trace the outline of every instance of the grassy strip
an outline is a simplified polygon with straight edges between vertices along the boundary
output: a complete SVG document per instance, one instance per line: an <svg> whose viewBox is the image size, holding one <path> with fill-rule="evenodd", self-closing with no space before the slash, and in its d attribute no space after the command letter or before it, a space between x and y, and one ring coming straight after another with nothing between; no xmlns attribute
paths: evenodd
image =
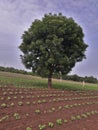
<svg viewBox="0 0 98 130"><path fill-rule="evenodd" d="M17 87L38 87L47 88L47 80L48 79L39 77L28 75L18 74L14 73L4 72L0 72L0 83L1 85L12 84ZM59 89L63 89L76 90L98 90L98 83L97 85L95 84L90 84L86 83L85 88L82 87L82 83L78 82L68 81L63 80L59 80L53 79L53 88Z"/></svg>

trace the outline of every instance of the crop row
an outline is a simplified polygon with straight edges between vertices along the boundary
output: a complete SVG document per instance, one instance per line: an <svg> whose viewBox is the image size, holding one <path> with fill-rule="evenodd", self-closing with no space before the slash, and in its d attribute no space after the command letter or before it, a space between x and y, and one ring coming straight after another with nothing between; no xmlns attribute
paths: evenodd
<svg viewBox="0 0 98 130"><path fill-rule="evenodd" d="M69 118L71 119L68 119L64 118L66 119L59 118L54 121L56 122L51 122L51 121L44 124L43 122L43 124L39 124L38 126L39 130L43 130L47 128L52 128L56 125L59 125L60 126L66 123L72 122L73 121L80 120L85 118L89 118L90 116L98 114L98 111L94 110L88 112L86 112L79 115L80 114L76 115L73 115ZM30 127L27 127L26 130L34 130Z"/></svg>
<svg viewBox="0 0 98 130"><path fill-rule="evenodd" d="M24 88L25 89L21 88L23 89L15 88L16 87L11 88L6 87L6 88L4 87L0 88L1 92L2 90L3 95L5 95L12 94L10 95L19 94L36 94L34 95L39 94L41 93L42 95L42 93L46 95L43 96L48 95L49 98L49 93L51 97L51 95L54 96L55 96L59 94L62 96L66 95L65 91L53 90L52 91L47 89L38 89L40 90L33 88L34 89L30 89ZM77 96L76 95L86 96L93 95L91 96L95 95L98 95L98 92L96 91L92 91L86 92L88 91L81 91L83 92L79 91L77 91L73 92L75 91L70 91L71 94L67 94L67 95L71 95L69 96L73 95Z"/></svg>
<svg viewBox="0 0 98 130"><path fill-rule="evenodd" d="M69 104L71 105L67 104L69 105L64 105L62 106L61 105L57 108L60 109L64 107L63 106L65 107L64 108L70 108L74 107L87 105L98 104L98 102L93 102L95 101L91 102L79 103ZM10 104L4 103L2 103L0 107L3 108L10 107L14 107L15 105L15 103L11 102ZM18 103L17 101L17 105L22 106L25 104L27 105L31 105L33 103L34 104L36 103L34 102L30 103L32 102L28 101L24 103L23 101L19 101ZM38 100L37 104L45 103L47 101L45 100ZM54 109L55 109L55 108L54 107Z"/></svg>
<svg viewBox="0 0 98 130"><path fill-rule="evenodd" d="M55 98L47 100L45 99L35 101L37 100L33 100L32 102L28 101L25 103L26 104L28 105L33 104L33 105L36 104L48 103L51 102L49 103L54 102L59 102L66 101L79 100L90 99L94 99L98 98L98 96L94 96L96 97L82 97L68 98ZM1 103L0 107L2 108L9 107L9 102L7 103L3 103L5 102ZM17 104L21 106L22 105L25 104L22 102L26 101L24 100L22 101L18 101L18 103ZM14 104L14 100L12 100L13 102L10 103L10 106L14 106L16 104ZM11 97L7 97L7 100L11 101L11 98ZM17 99L17 96L15 96L12 98ZM1 100L4 100L3 96L2 98L1 96ZM25 99L23 98L25 97L21 96L22 99ZM28 96L28 98L29 98L29 97Z"/></svg>
<svg viewBox="0 0 98 130"><path fill-rule="evenodd" d="M84 118L89 118L90 116L98 114L98 111L94 110L86 112L85 112L81 114L76 115L72 115L69 119L64 118L66 119L59 118L54 121L56 122L51 122L51 120L48 122L44 124L43 122L43 124L39 124L38 127L39 130L43 130L47 128L48 127L52 128L56 125L60 125L59 126L65 123L67 123L73 121L80 120ZM19 120L21 120L21 115L20 114L16 112L17 113L15 113L12 115L14 119ZM9 119L10 118L9 115L6 115L1 118L0 119L0 123L4 122L4 121ZM34 129L28 126L26 129L27 130L32 130ZM27 113L26 116L28 116Z"/></svg>

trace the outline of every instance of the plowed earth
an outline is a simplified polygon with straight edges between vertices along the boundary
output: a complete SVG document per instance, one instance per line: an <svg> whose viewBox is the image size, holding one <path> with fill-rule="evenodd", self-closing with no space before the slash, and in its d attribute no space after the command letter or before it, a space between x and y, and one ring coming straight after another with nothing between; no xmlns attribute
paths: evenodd
<svg viewBox="0 0 98 130"><path fill-rule="evenodd" d="M5 87L0 87L0 130L98 130L98 91L71 91L65 90L45 89L40 89L20 88L16 88L12 86L9 86ZM38 125L45 126L45 128L41 129ZM49 126L49 122L53 123L53 127Z"/></svg>

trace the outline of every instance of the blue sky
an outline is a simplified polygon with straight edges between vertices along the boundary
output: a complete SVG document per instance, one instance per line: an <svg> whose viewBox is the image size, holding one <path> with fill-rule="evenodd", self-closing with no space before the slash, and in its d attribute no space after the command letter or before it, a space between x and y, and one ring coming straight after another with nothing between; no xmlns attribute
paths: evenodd
<svg viewBox="0 0 98 130"><path fill-rule="evenodd" d="M98 74L97 70L98 66L98 57L97 59L98 53L98 26L98 0L0 0L0 66L6 66L13 67L21 69L25 69L21 62L20 57L21 52L18 48L18 47L21 43L22 42L21 37L24 31L29 28L34 19L41 19L44 15L45 14L50 12L53 13L57 13L61 12L64 15L68 17L72 17L82 28L85 35L84 40L89 46L87 49L86 54L87 59L85 59L81 62L76 64L76 65L72 70L71 74L77 74L81 76L91 76L91 75L97 78L98 78Z"/></svg>

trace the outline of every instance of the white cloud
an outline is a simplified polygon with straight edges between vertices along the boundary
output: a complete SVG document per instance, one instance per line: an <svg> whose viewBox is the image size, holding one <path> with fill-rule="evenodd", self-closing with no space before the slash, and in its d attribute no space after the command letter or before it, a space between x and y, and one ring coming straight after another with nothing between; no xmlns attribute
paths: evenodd
<svg viewBox="0 0 98 130"><path fill-rule="evenodd" d="M29 1L25 0L1 0L0 3L0 32L6 32L11 33L16 35L22 33L24 29L28 28L34 19L41 19L41 17L46 13L44 12L49 12L47 11L51 9L49 8L53 8L53 6L51 2L46 2L48 1L43 0L43 4L46 6L43 7L41 2L38 0L27 0Z"/></svg>

